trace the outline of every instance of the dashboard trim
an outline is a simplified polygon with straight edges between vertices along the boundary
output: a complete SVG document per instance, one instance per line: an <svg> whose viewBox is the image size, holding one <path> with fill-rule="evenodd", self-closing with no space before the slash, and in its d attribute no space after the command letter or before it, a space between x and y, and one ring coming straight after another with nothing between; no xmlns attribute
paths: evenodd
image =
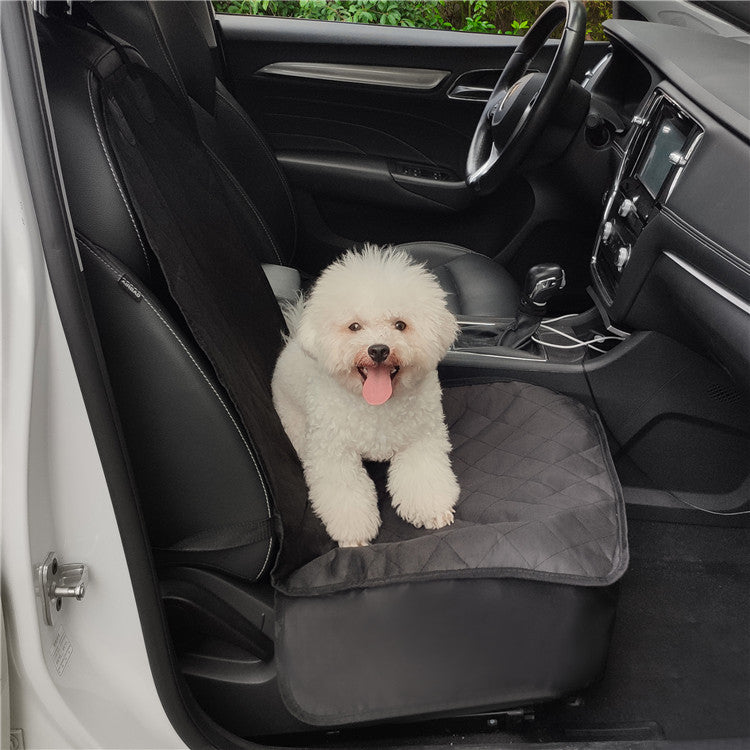
<svg viewBox="0 0 750 750"><path fill-rule="evenodd" d="M663 251L663 255L676 264L704 285L749 316L750 314L750 305L741 298L720 285L693 266L680 258L669 251Z"/></svg>
<svg viewBox="0 0 750 750"><path fill-rule="evenodd" d="M672 210L667 207L662 207L662 214L677 227L684 232L688 234L695 240L722 259L730 263L740 271L750 276L750 263L737 256L704 234Z"/></svg>
<svg viewBox="0 0 750 750"><path fill-rule="evenodd" d="M449 76L449 71L429 69L385 66L308 62L273 62L260 69L257 73L276 76L295 77L324 80L342 83L350 83L422 90L433 90Z"/></svg>
<svg viewBox="0 0 750 750"><path fill-rule="evenodd" d="M486 351L476 351L478 347L474 347L465 349L459 348L450 348L441 364L449 364L460 355L460 357L478 357L485 360L489 359L502 359L527 362L548 362L547 352L543 352L544 356L525 357L509 355L495 351L493 347L488 346Z"/></svg>

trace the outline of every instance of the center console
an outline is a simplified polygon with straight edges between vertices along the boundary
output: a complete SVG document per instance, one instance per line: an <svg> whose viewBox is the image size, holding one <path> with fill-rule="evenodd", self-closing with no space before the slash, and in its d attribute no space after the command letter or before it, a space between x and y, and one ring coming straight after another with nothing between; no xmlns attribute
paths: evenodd
<svg viewBox="0 0 750 750"><path fill-rule="evenodd" d="M699 144L703 134L701 127L668 96L657 88L641 112L633 118L633 131L612 188L609 192L603 218L591 260L591 275L597 294L608 307L613 304L621 277L637 250L636 245L641 232L673 191L691 154Z"/></svg>
<svg viewBox="0 0 750 750"><path fill-rule="evenodd" d="M623 275L628 274L628 284L639 275L639 237L660 212L674 190L688 161L703 137L703 129L677 102L657 87L633 119L630 135L610 190L606 193L605 206L590 262L592 286L589 290L595 306L581 315L546 319L544 308L537 313L540 317L518 334L530 306L522 303L530 295L526 288L515 320L460 320L461 334L447 361L457 364L529 370L540 364L548 371L581 364L609 351L631 337L627 332L615 328L610 319ZM651 262L641 241L642 267ZM619 296L628 295L623 288Z"/></svg>
<svg viewBox="0 0 750 750"><path fill-rule="evenodd" d="M728 516L747 513L749 484L746 397L747 376L742 369L747 307L743 298L711 278L709 271L731 276L721 257L740 259L701 231L713 228L716 235L735 239L734 250L742 247L740 233L719 235L719 223L745 209L746 194L737 175L748 164L745 144L713 129L712 118L666 80L651 90L652 79L621 106L609 149L600 146L610 180L594 241L587 246L593 307L578 315L547 316L545 309L525 330L523 315L530 306L523 301L514 320L462 320L459 341L442 363L441 380L447 386L505 378L531 383L574 397L597 411L607 429L630 517L676 521L732 523ZM523 294L533 303L537 276L531 268ZM608 183L598 181L587 197L600 193ZM709 464L723 467L719 472L704 471ZM637 112L628 128L625 113Z"/></svg>

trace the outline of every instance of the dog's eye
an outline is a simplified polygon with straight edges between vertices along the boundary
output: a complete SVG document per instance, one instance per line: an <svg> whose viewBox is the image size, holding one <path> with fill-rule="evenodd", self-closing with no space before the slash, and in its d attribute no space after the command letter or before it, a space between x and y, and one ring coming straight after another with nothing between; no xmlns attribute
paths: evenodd
<svg viewBox="0 0 750 750"><path fill-rule="evenodd" d="M407 326L405 322L404 322L400 320L394 324L394 326L397 330L401 331L405 330Z"/></svg>
<svg viewBox="0 0 750 750"><path fill-rule="evenodd" d="M354 322L348 326L349 330L353 331L357 331L361 330L361 326L358 322Z"/></svg>

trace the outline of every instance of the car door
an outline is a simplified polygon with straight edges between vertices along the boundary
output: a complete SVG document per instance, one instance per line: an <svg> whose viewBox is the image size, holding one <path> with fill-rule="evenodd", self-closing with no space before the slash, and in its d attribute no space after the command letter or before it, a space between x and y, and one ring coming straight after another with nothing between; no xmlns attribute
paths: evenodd
<svg viewBox="0 0 750 750"><path fill-rule="evenodd" d="M533 155L536 166L554 164L558 169L516 175L492 195L477 199L464 184L466 154L485 102L503 68L519 43L520 37L306 20L217 14L227 79L233 93L266 135L291 180L308 244L302 253L326 252L320 248L352 241L399 242L428 239L456 243L498 259L520 275L548 245L543 237L575 238L564 245L586 257L580 246L592 231L599 209L599 194L587 196L576 212L558 198L565 190L555 185L570 170L559 162L581 127L580 116L571 124L563 111L548 127ZM607 49L606 42L587 42L574 75L580 81ZM550 40L531 64L534 69L548 70L558 42ZM315 258L309 265L318 266L328 258ZM520 235L530 239L530 244L517 241Z"/></svg>
<svg viewBox="0 0 750 750"><path fill-rule="evenodd" d="M165 716L152 678L125 554L81 388L91 389L91 371L80 367L80 346L71 345L63 329L60 308L70 315L60 281L60 265L78 270L77 259L68 258L55 224L64 197L47 170L57 157L39 111L47 101L35 72L32 8L22 3L3 3L0 46L0 158L2 162L0 220L0 552L2 579L0 622L0 743L1 747L185 747ZM86 324L76 325L76 335L87 337ZM80 281L71 275L71 289L78 290Z"/></svg>

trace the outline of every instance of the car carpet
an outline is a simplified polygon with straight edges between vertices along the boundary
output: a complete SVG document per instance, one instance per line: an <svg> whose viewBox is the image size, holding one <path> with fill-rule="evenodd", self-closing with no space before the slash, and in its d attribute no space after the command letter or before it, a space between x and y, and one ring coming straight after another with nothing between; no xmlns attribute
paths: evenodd
<svg viewBox="0 0 750 750"><path fill-rule="evenodd" d="M750 536L750 529L676 524L629 520L631 564L628 572L620 582L620 597L607 667L602 682L585 692L580 707L567 706L543 712L544 721L580 726L587 724L644 721L657 721L667 739L750 737Z"/></svg>

